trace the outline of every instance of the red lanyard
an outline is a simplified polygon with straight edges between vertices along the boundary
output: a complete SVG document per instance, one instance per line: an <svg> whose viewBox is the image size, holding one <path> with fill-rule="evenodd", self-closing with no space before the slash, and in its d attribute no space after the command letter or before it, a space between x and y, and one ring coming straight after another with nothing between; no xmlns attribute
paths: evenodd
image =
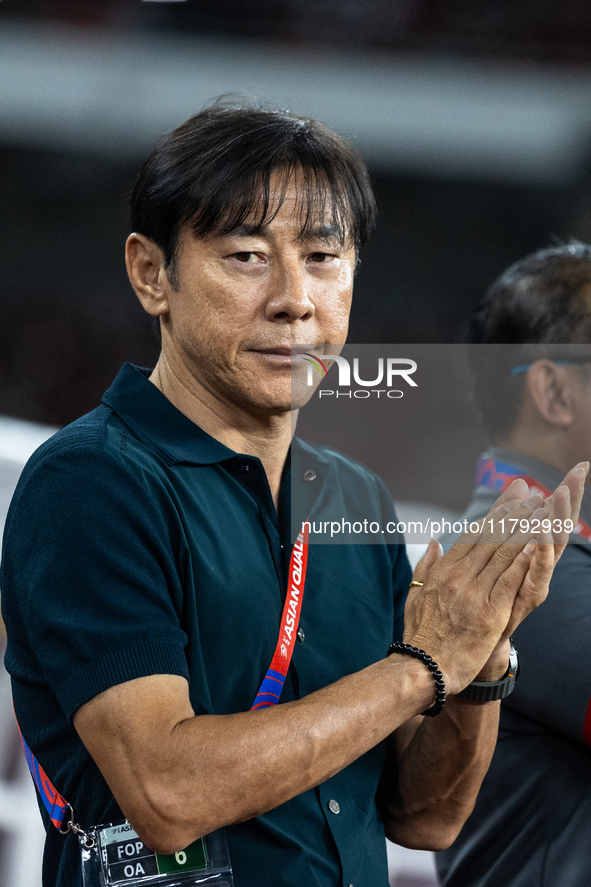
<svg viewBox="0 0 591 887"><path fill-rule="evenodd" d="M550 496L552 491L534 478L523 473L511 465L483 456L478 460L476 482L479 486L483 486L501 493L518 477L526 481L530 489L530 493L538 493L545 497ZM591 527L580 518L578 523L572 532L582 538L591 543Z"/></svg>
<svg viewBox="0 0 591 887"><path fill-rule="evenodd" d="M298 536L290 558L288 587L282 615L278 640L272 661L250 709L267 707L278 703L286 676L290 665L299 625L306 576L309 529L307 523ZM38 791L51 820L57 829L69 831L72 824L73 812L71 807L54 786L32 752L18 727L26 760Z"/></svg>
<svg viewBox="0 0 591 887"><path fill-rule="evenodd" d="M288 587L281 620L279 635L273 658L252 705L251 710L270 706L278 703L290 664L297 635L301 612L307 567L309 525L306 521L299 534L293 548L290 561Z"/></svg>
<svg viewBox="0 0 591 887"><path fill-rule="evenodd" d="M52 822L57 829L62 830L69 819L73 818L72 810L69 804L57 791L30 749L23 736L17 721L21 740L26 760L30 771L40 796Z"/></svg>

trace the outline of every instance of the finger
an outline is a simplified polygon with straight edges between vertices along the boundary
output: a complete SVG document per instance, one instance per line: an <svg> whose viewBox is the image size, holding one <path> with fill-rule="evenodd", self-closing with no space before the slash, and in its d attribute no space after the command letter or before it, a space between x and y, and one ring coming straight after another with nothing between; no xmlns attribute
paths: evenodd
<svg viewBox="0 0 591 887"><path fill-rule="evenodd" d="M443 555L443 550L441 544L436 540L431 540L425 553L418 563L413 574L413 580L418 581L425 582L429 571Z"/></svg>
<svg viewBox="0 0 591 887"><path fill-rule="evenodd" d="M537 538L526 546L521 555L530 557L530 566L521 584L504 635L509 636L529 613L543 602L547 596L554 566L554 546L551 540L551 535L540 533Z"/></svg>
<svg viewBox="0 0 591 887"><path fill-rule="evenodd" d="M543 521L549 522L549 515L544 507L538 507L532 512L527 513L524 502L523 508L513 510L505 520L508 529L512 531L504 543L497 548L488 562L483 568L478 577L482 582L492 590L495 583L504 575L503 582L507 582L510 577L516 583L521 568L527 561L519 555L529 542L538 538L538 533L544 525ZM518 565L515 571L509 573L509 569L514 560L518 560ZM514 595L518 592L521 579L513 588Z"/></svg>
<svg viewBox="0 0 591 887"><path fill-rule="evenodd" d="M589 462L581 462L568 472L560 486L565 485L569 488L570 492L571 506L571 512L570 516L576 526L578 521L581 503L583 495L585 482L589 469Z"/></svg>
<svg viewBox="0 0 591 887"><path fill-rule="evenodd" d="M534 514L542 507L542 514L537 518L548 517L542 498L537 494L532 494L525 502L518 500L507 500L491 512L484 521L480 535L473 534L474 543L463 552L462 568L472 577L480 576L493 563L485 578L492 585L518 553L519 549L525 546L532 537L530 522Z"/></svg>
<svg viewBox="0 0 591 887"><path fill-rule="evenodd" d="M554 568L554 545L551 533L546 533L542 531L533 543L531 548L533 555L527 578L528 582L537 590L538 598L536 605L544 599Z"/></svg>
<svg viewBox="0 0 591 887"><path fill-rule="evenodd" d="M553 495L546 500L546 507L549 507L549 513L550 527L554 541L554 557L556 563L561 555L568 541L570 533L574 528L575 524L571 516L572 512L570 487L565 484L561 484L555 491Z"/></svg>
<svg viewBox="0 0 591 887"><path fill-rule="evenodd" d="M533 544L533 555L528 574L528 582L532 584L540 593L550 582L554 568L554 547L551 534L541 532Z"/></svg>
<svg viewBox="0 0 591 887"><path fill-rule="evenodd" d="M448 561L454 563L465 558L474 552L475 548L480 549L476 558L480 565L479 570L492 555L497 546L503 543L507 536L504 520L513 509L524 504L521 499L508 499L489 511L485 518L471 522L470 527L477 523L478 531L469 529L459 537L446 554ZM482 545L491 547L488 552Z"/></svg>
<svg viewBox="0 0 591 887"><path fill-rule="evenodd" d="M509 625L518 625L529 611L526 604L520 600L519 593L525 583L535 552L535 543L529 543L515 555L492 585L490 592L490 602L497 612L505 612L507 620L507 625L502 636L509 636L510 632Z"/></svg>
<svg viewBox="0 0 591 887"><path fill-rule="evenodd" d="M553 544L553 553L554 563L557 562L568 540L568 522L571 511L569 486L561 485L554 494L543 502L540 497L532 496L521 506L517 506L505 517L505 523L513 532L503 545L498 548L478 577L488 583L496 582L520 550L532 540L538 544ZM533 506L537 503L543 503L528 515L526 511L528 504Z"/></svg>
<svg viewBox="0 0 591 887"><path fill-rule="evenodd" d="M513 507L518 504L525 501L529 495L529 489L524 479L520 478L516 478L503 492L492 505L487 515L478 521L472 521L470 525L479 524L480 528L478 532L467 531L456 539L457 551L461 546L465 546L464 552L470 549L472 545L478 541L479 534L483 532L484 528L489 525L491 520L495 521L496 519L501 517Z"/></svg>
<svg viewBox="0 0 591 887"><path fill-rule="evenodd" d="M493 504L490 510L491 512L500 505L509 500L519 500L524 501L529 495L529 489L526 481L522 478L516 478L503 492Z"/></svg>

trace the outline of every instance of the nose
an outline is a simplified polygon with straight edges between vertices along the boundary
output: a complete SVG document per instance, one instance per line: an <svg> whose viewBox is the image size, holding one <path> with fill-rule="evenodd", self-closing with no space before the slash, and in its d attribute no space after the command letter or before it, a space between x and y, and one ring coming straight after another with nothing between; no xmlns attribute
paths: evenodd
<svg viewBox="0 0 591 887"><path fill-rule="evenodd" d="M305 270L298 261L293 261L276 268L276 272L273 276L270 294L266 304L266 313L269 320L291 323L300 320L308 320L315 314L315 307L309 292L310 282L307 278Z"/></svg>

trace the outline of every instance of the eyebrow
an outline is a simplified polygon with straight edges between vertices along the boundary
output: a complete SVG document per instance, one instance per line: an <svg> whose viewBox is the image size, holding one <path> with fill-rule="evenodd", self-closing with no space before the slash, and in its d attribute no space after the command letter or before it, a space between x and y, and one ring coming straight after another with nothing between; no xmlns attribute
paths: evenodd
<svg viewBox="0 0 591 887"><path fill-rule="evenodd" d="M244 222L227 232L226 236L236 236L241 237L258 236L265 236L268 232L269 226L265 224L262 225L253 223Z"/></svg>
<svg viewBox="0 0 591 887"><path fill-rule="evenodd" d="M321 241L327 243L332 242L336 240L340 243L344 242L340 231L337 225L330 223L316 225L302 231L301 238L304 241ZM258 236L268 236L271 227L267 224L259 224L244 222L228 232L227 236L247 237Z"/></svg>
<svg viewBox="0 0 591 887"><path fill-rule="evenodd" d="M321 224L310 227L307 231L303 232L303 239L310 240L319 240L325 242L339 241L339 243L344 242L342 234L337 225L332 223L328 223L326 224Z"/></svg>

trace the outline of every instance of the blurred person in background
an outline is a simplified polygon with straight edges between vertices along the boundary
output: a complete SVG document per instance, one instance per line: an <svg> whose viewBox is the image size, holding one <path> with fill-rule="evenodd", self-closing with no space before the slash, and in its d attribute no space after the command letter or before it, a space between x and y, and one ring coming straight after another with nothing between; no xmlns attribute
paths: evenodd
<svg viewBox="0 0 591 887"><path fill-rule="evenodd" d="M302 358L295 346L303 342L318 355L346 338L356 258L372 227L375 209L366 169L351 147L322 124L282 112L218 106L197 114L163 140L142 167L132 199L132 233L127 242L127 266L132 285L145 310L160 321L163 349L153 371L125 365L97 409L60 432L34 455L22 475L7 519L2 566L2 606L8 630L7 667L12 676L15 709L25 741L83 828L128 819L140 838L116 849L130 858L109 862L146 871L146 846L182 865L192 855L183 848L225 826L238 887L388 883L384 834L408 846L434 848L450 844L471 809L496 741L498 703L475 704L460 697L475 679L497 688L512 686L510 632L543 598L566 535L525 534L472 537L445 556L434 542L412 576L402 544L309 546L301 535L291 550L290 485L306 498L309 517L325 494L360 498L385 522L395 516L384 486L370 471L325 448L308 446L293 436L292 365ZM517 480L500 498L494 514L576 516L588 465L582 464L546 502ZM45 887L81 887L79 842L57 831L55 805L44 815L48 830L43 872Z"/></svg>
<svg viewBox="0 0 591 887"><path fill-rule="evenodd" d="M498 744L474 810L453 846L437 855L437 867L444 887L587 887L591 882L591 852L588 840L591 809L591 659L587 654L591 632L591 493L585 489L579 522L552 581L547 601L514 632L520 655L520 674L514 693L502 703ZM559 480L564 466L591 455L591 246L575 242L541 249L507 269L491 287L472 320L470 341L477 399L491 447L479 463L473 500L463 516L470 520L481 518L501 491L519 476L542 494Z"/></svg>

